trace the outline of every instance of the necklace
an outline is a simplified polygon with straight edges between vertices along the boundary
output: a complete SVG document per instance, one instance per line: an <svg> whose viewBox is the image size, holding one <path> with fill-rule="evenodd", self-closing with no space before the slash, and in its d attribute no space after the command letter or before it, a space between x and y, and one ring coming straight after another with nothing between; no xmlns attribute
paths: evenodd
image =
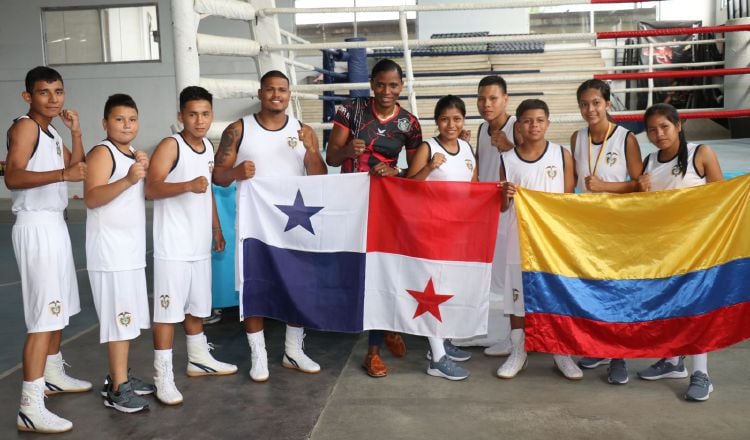
<svg viewBox="0 0 750 440"><path fill-rule="evenodd" d="M606 143L610 135L613 128L613 124L608 123L607 131L600 150L597 155L596 160L592 169L592 164L591 162L593 150L593 143L590 128L588 133L589 147L589 175L594 177L598 166L603 152L606 148Z"/></svg>

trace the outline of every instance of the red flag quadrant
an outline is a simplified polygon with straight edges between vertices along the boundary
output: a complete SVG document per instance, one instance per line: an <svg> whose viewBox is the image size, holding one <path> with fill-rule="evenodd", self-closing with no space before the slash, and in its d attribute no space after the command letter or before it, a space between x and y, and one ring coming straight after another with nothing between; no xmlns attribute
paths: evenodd
<svg viewBox="0 0 750 440"><path fill-rule="evenodd" d="M436 182L421 182L403 179L373 178L370 185L365 283L364 329L390 330L419 335L451 338L468 337L486 333L491 269L497 231L500 202L500 191L494 183Z"/></svg>
<svg viewBox="0 0 750 440"><path fill-rule="evenodd" d="M600 194L549 194L520 189L516 196L526 312L526 350L614 358L660 357L704 353L723 348L750 337L750 174L729 180L686 189L622 195Z"/></svg>

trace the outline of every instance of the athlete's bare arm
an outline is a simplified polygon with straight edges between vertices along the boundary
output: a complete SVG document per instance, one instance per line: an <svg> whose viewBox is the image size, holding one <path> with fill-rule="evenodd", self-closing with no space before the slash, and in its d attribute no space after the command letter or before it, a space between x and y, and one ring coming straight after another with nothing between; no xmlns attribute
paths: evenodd
<svg viewBox="0 0 750 440"><path fill-rule="evenodd" d="M302 128L298 132L298 136L306 151L303 161L307 175L318 175L327 174L327 168L326 164L323 160L321 155L317 136L311 127L303 124Z"/></svg>
<svg viewBox="0 0 750 440"><path fill-rule="evenodd" d="M212 175L214 183L220 186L227 187L236 180L244 180L254 177L255 173L255 164L251 161L244 161L235 167L234 164L236 160L240 141L243 135L242 121L235 121L226 128L223 132L218 149L215 154L213 175Z"/></svg>
<svg viewBox="0 0 750 440"><path fill-rule="evenodd" d="M148 159L145 153L139 151L136 157L136 162L131 165L126 176L112 183L108 183L113 167L112 157L105 146L96 146L89 153L87 157L87 174L84 183L84 200L87 208L93 209L107 204L146 176L148 165Z"/></svg>
<svg viewBox="0 0 750 440"><path fill-rule="evenodd" d="M173 197L187 192L200 193L204 193L208 189L209 181L203 176L199 176L189 181L168 183L164 181L178 159L178 150L177 141L173 138L169 137L162 140L155 150L151 158L146 180L145 191L146 198L152 200Z"/></svg>
<svg viewBox="0 0 750 440"><path fill-rule="evenodd" d="M326 163L330 166L341 166L344 160L350 158L356 158L364 152L365 148L365 142L361 139L354 139L349 140L350 134L350 130L335 124L329 138L328 146L326 154Z"/></svg>
<svg viewBox="0 0 750 440"><path fill-rule="evenodd" d="M68 150L66 146L64 149L66 166L70 166L81 162L85 162L85 154L83 146L82 135L78 113L74 110L63 110L60 115L60 117L66 127L70 130L72 142L72 152Z"/></svg>

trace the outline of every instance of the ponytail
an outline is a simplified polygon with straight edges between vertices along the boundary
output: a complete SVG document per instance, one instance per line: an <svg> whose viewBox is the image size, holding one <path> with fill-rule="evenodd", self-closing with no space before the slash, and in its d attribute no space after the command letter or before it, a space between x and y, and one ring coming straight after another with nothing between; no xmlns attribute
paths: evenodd
<svg viewBox="0 0 750 440"><path fill-rule="evenodd" d="M684 130L681 130L679 134L679 139L680 143L678 151L677 159L677 163L681 174L684 179L687 170L688 154L687 142L685 137Z"/></svg>

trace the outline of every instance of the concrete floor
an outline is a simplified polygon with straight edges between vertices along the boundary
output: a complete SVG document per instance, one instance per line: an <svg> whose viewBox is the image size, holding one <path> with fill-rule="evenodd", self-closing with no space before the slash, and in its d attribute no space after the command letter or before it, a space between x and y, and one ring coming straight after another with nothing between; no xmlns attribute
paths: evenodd
<svg viewBox="0 0 750 440"><path fill-rule="evenodd" d="M246 374L250 366L249 352L235 309L221 323L206 327L207 336L217 346L216 357L239 365L238 375L213 378L189 378L181 373L185 363L184 339L179 331L175 347L176 383L185 396L185 403L172 408L160 404L152 397L150 411L128 416L105 408L97 392L53 396L46 400L49 408L74 422L74 430L59 438L84 439L113 438L164 439L193 438L321 439L495 439L500 437L519 439L677 439L750 439L750 340L710 355L709 367L716 389L708 403L688 403L682 399L688 380L641 381L634 374L652 360L630 360L631 380L625 387L606 384L606 368L586 372L584 381L568 382L553 369L550 355L531 354L528 368L513 380L503 381L493 375L503 359L483 357L480 349L472 349L475 357L464 365L473 373L467 381L453 382L424 375L426 343L423 338L406 337L409 352L403 360L384 356L392 372L383 379L369 379L359 366L366 349L366 339L357 335L310 332L306 340L306 351L324 367L319 375L307 375L282 368L283 325L271 322L267 329L271 380L263 384L253 383ZM7 200L0 201L0 336L5 342L0 354L0 439L32 437L14 430L21 379L19 364L25 331L17 270L10 243L11 216ZM78 270L82 311L65 331L63 351L71 374L100 385L107 368L105 348L98 343L98 330L85 269ZM750 172L750 140L706 141L717 150L724 172ZM148 379L152 374L151 333L147 330L131 347L131 366L135 374ZM80 201L70 202L69 225L77 267L84 268L84 216ZM651 146L643 144L645 154Z"/></svg>

